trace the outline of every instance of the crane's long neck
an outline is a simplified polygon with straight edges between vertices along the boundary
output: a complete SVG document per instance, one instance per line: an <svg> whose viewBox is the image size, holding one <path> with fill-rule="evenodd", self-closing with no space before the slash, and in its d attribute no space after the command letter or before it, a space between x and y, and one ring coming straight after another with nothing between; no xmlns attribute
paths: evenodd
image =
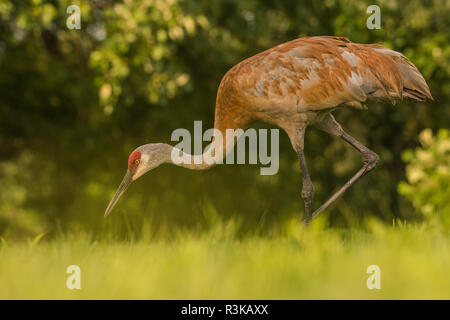
<svg viewBox="0 0 450 320"><path fill-rule="evenodd" d="M228 108L227 105L235 105L237 101L232 101L228 98L232 95L224 94L222 88L224 85L222 81L218 91L215 112L215 117L212 141L210 145L205 150L202 155L192 155L176 147L170 146L170 159L166 160L167 162L193 170L202 170L210 168L216 164L221 163L230 151L232 151L239 137L243 132L243 128L245 128L252 119L234 111L237 108ZM228 135L229 130L233 130L233 136Z"/></svg>
<svg viewBox="0 0 450 320"><path fill-rule="evenodd" d="M192 155L176 147L170 146L168 152L171 155L166 155L167 158L167 162L193 170L204 170L222 162L224 158L234 147L236 140L235 138L231 139L226 139L225 132L214 128L214 135L211 144L207 146L203 154Z"/></svg>

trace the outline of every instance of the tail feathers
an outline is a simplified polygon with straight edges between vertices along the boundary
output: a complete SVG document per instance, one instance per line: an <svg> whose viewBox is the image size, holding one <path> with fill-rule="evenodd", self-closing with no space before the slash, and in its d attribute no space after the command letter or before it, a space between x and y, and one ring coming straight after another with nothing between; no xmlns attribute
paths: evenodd
<svg viewBox="0 0 450 320"><path fill-rule="evenodd" d="M432 100L433 100L432 96L426 96L422 93L416 90L407 88L405 87L403 91L404 96L420 101L425 101L427 97Z"/></svg>
<svg viewBox="0 0 450 320"><path fill-rule="evenodd" d="M434 100L431 94L428 86L423 77L416 67L405 57L402 54L400 57L394 60L397 64L402 75L404 82L404 86L403 91L405 96L421 101L423 101L427 98Z"/></svg>
<svg viewBox="0 0 450 320"><path fill-rule="evenodd" d="M403 80L403 96L405 96L419 101L423 101L427 98L434 100L430 92L428 85L419 71L404 55L398 52L392 50L386 49L379 49L385 54L391 57L396 64Z"/></svg>

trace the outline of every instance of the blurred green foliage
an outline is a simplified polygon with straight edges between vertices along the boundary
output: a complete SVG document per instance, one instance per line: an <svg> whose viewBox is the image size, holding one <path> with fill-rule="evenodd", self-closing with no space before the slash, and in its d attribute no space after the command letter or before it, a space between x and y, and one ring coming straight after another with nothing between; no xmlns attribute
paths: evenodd
<svg viewBox="0 0 450 320"><path fill-rule="evenodd" d="M259 176L258 166L218 166L205 172L194 172L176 167L164 166L136 182L106 222L102 213L125 172L127 156L138 145L151 142L170 142L171 131L181 127L192 130L194 120L203 120L204 128L213 126L215 96L220 79L229 68L245 58L277 44L302 36L323 35L345 36L356 42L378 42L406 54L421 71L430 86L435 102L429 103L404 102L394 107L383 103L370 105L367 113L346 109L336 112L336 117L349 132L381 156L380 166L350 190L330 210L330 224L341 226L361 224L365 216L376 216L384 220L422 218L409 201L399 196L397 186L406 173L401 153L415 146L419 132L426 128L434 130L448 127L450 116L450 22L450 2L442 0L376 1L381 9L381 30L366 29L367 8L373 1L344 0L306 1L172 0L113 1L105 0L81 1L55 0L0 0L0 235L8 239L50 231L50 235L84 231L102 235L112 228L125 237L132 230L140 230L150 220L153 229L141 233L163 231L169 234L178 227L191 228L208 224L207 212L213 212L223 218L238 217L243 231L258 228L267 230L279 227L282 222L303 215L303 204L300 196L301 176L296 157L285 134L281 134L280 172L275 176ZM307 159L316 191L316 207L361 166L360 155L342 142L311 129L306 138ZM68 30L66 9L72 3L81 7L81 30Z"/></svg>
<svg viewBox="0 0 450 320"><path fill-rule="evenodd" d="M399 188L399 192L408 198L413 204L415 208L430 220L437 219L448 228L450 227L450 130L442 129L434 137L430 128L421 132L420 137L421 147L414 150L408 150L404 152L403 157L408 164L406 168L406 172L407 182L400 183Z"/></svg>

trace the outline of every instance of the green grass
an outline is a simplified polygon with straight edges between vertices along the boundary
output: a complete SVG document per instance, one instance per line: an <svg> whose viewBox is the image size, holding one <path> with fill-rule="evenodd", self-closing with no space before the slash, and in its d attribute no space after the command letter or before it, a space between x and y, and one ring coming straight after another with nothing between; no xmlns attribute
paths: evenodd
<svg viewBox="0 0 450 320"><path fill-rule="evenodd" d="M447 231L429 225L385 227L373 222L366 231L349 231L325 229L317 222L308 230L300 230L299 224L292 222L280 235L268 237L237 237L230 226L221 225L202 235L183 233L171 240L141 240L126 243L108 240L93 241L83 235L56 240L37 239L28 243L14 244L4 240L0 242L0 299L226 299L433 299L450 299L450 237ZM67 290L66 285L66 267L73 264L81 266L81 290ZM381 290L369 290L366 286L366 268L374 263L381 268Z"/></svg>

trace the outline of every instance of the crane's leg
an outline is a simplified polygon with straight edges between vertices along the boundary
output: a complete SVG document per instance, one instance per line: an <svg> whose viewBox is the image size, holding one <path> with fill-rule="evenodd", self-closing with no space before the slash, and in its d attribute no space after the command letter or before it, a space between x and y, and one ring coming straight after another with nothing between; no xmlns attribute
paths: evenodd
<svg viewBox="0 0 450 320"><path fill-rule="evenodd" d="M306 161L304 153L304 139L306 127L298 130L292 140L294 148L297 153L302 173L302 188L301 195L304 201L305 209L305 217L304 222L307 226L312 218L312 202L314 194L314 190L312 182L307 168Z"/></svg>
<svg viewBox="0 0 450 320"><path fill-rule="evenodd" d="M334 201L341 195L360 178L375 167L380 157L374 152L363 145L354 138L348 134L343 130L339 124L332 115L329 113L314 125L321 130L333 135L337 136L341 138L352 146L362 154L364 160L364 164L362 168L342 187L334 194L312 214L312 218L316 217L318 214L324 210Z"/></svg>

